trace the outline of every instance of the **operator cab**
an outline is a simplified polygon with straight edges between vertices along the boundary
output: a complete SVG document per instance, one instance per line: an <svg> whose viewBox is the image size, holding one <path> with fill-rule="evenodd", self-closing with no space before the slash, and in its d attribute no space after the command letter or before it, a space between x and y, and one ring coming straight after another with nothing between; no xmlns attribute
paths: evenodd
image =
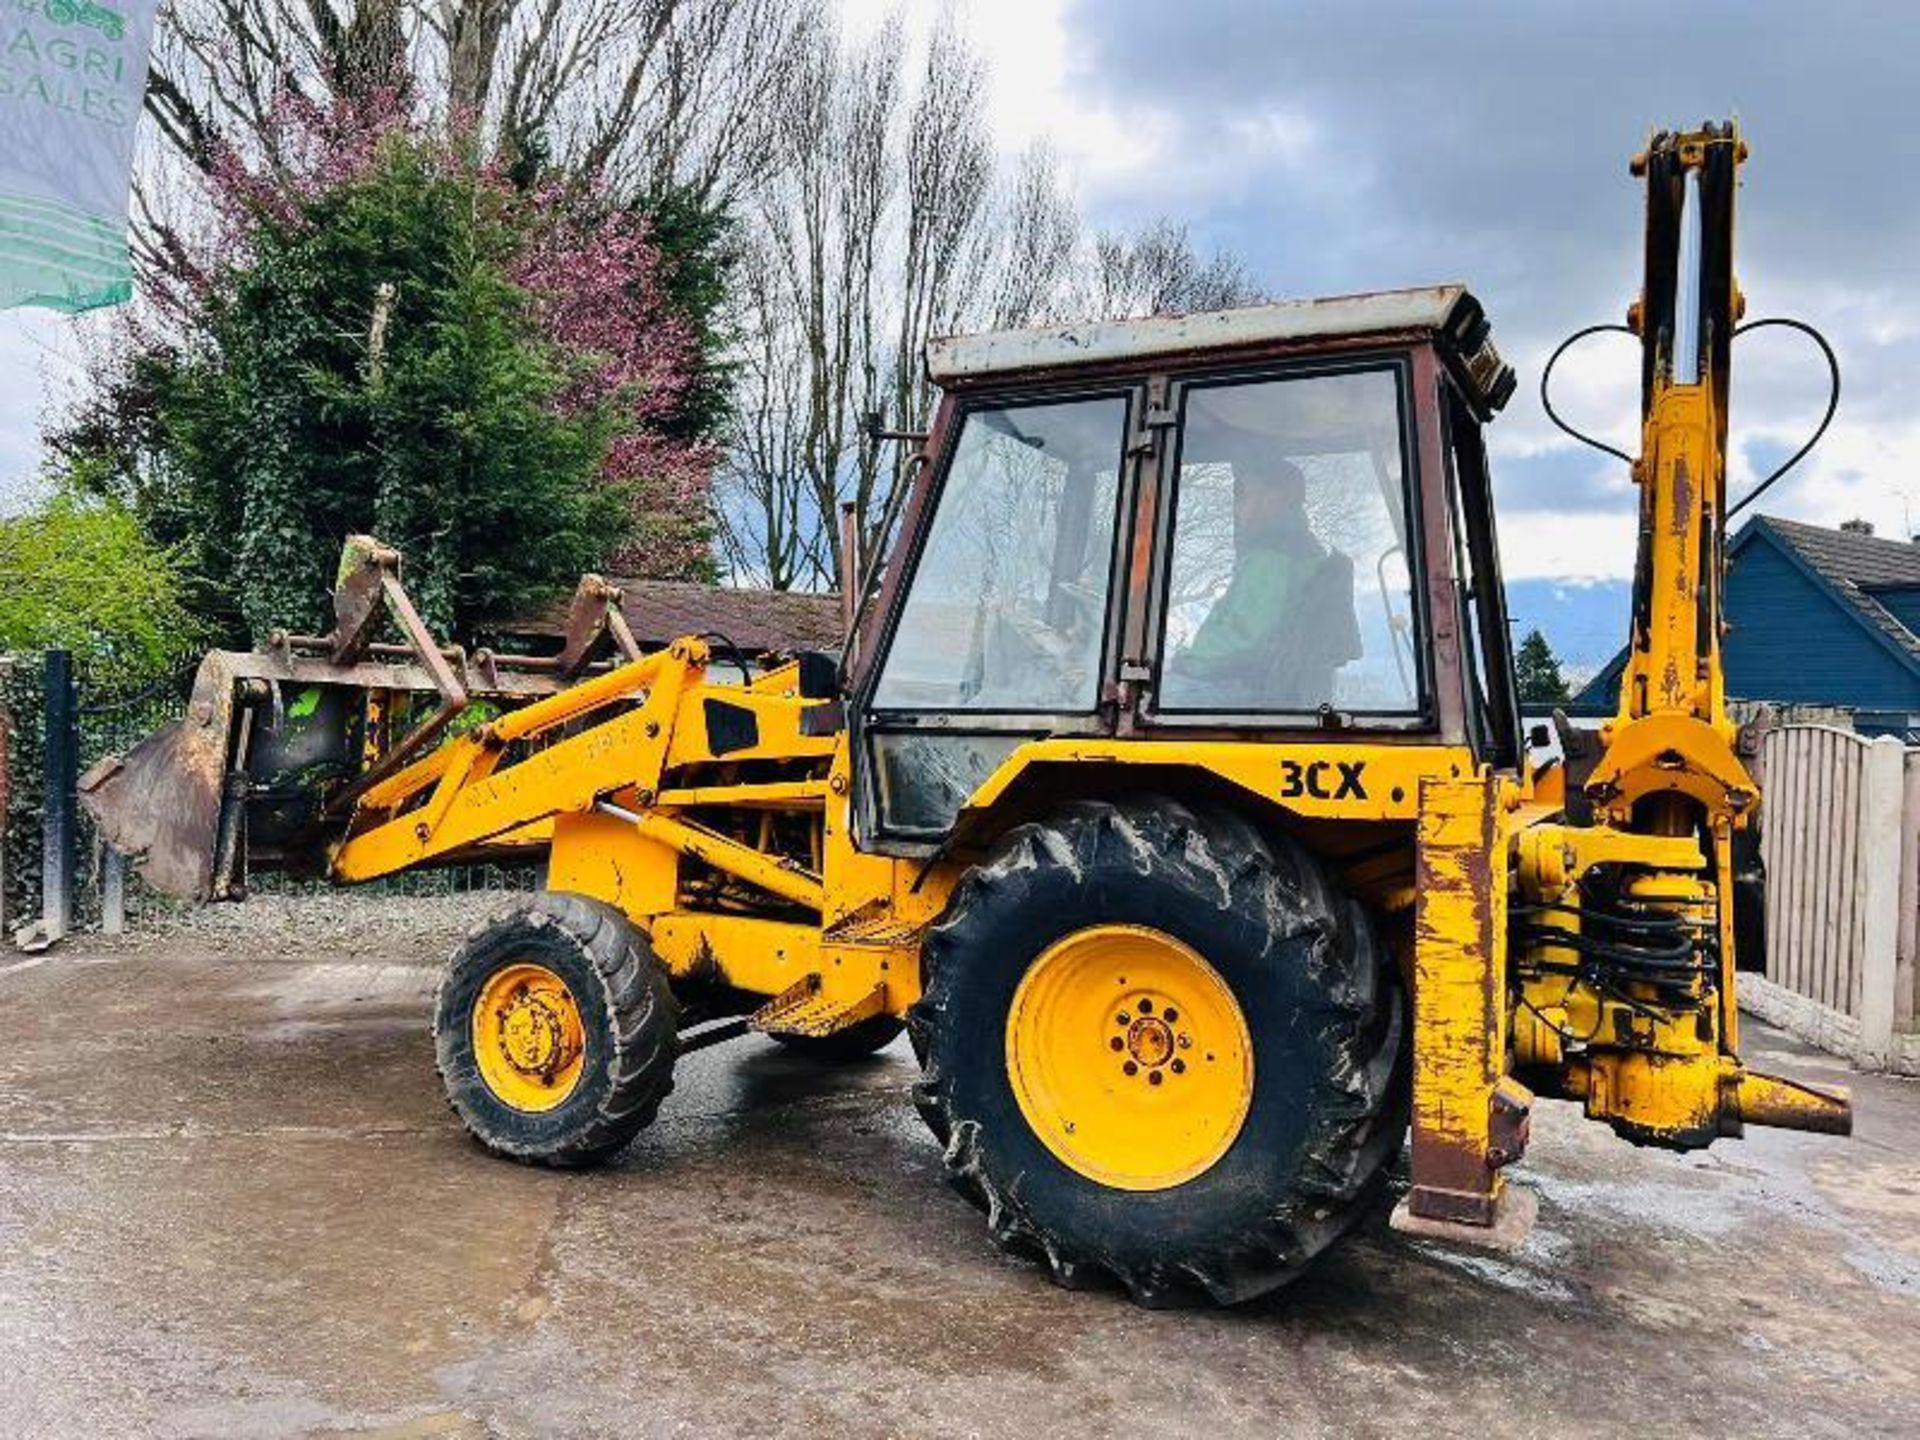
<svg viewBox="0 0 1920 1440"><path fill-rule="evenodd" d="M926 364L944 396L847 659L860 823L868 842L907 853L939 843L968 797L1021 743L1048 736L1281 741L1306 737L1460 743L1500 767L1518 763L1518 722L1481 427L1511 396L1514 377L1493 348L1481 307L1462 287L1448 287L934 341Z"/></svg>

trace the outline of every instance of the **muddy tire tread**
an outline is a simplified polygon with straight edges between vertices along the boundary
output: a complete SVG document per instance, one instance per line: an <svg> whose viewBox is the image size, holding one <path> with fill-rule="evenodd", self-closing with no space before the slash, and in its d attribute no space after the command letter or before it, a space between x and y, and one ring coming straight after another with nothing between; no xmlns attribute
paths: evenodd
<svg viewBox="0 0 1920 1440"><path fill-rule="evenodd" d="M494 1153L525 1163L576 1169L596 1164L624 1147L653 1120L672 1087L679 1011L665 972L644 935L617 907L567 892L544 891L494 913L450 957L434 1021L437 1066L449 1106L479 1142ZM533 1139L491 1123L487 1106L474 1104L474 1087L485 1090L464 1037L470 1022L466 1006L450 1014L447 998L460 969L498 933L538 931L570 947L597 978L598 995L576 997L591 1024L590 1006L597 1000L600 1025L608 1043L596 1104L564 1132Z"/></svg>
<svg viewBox="0 0 1920 1440"><path fill-rule="evenodd" d="M1079 1290L1111 1276L1142 1306L1157 1307L1203 1302L1237 1303L1285 1284L1374 1207L1404 1136L1407 1119L1405 1004L1366 909L1334 887L1318 861L1288 837L1263 834L1242 815L1225 808L1191 808L1170 798L1145 796L1118 802L1084 801L1008 831L986 860L965 877L923 946L923 998L909 1011L907 1029L924 1074L913 1090L916 1108L942 1147L949 1180L986 1214L991 1237L1001 1249L1042 1259L1056 1283ZM1046 1233L1021 1194L1031 1176L998 1174L978 1121L957 1113L953 1072L956 1063L1005 1063L998 1057L958 1056L945 1028L959 988L969 982L967 958L1002 905L1018 903L1019 878L1045 865L1114 865L1122 862L1155 882L1226 887L1234 906L1259 905L1303 929L1319 992L1333 1018L1339 1062L1316 1080L1310 1102L1316 1126L1275 1202L1256 1220L1200 1249L1155 1263L1124 1262L1070 1237Z"/></svg>

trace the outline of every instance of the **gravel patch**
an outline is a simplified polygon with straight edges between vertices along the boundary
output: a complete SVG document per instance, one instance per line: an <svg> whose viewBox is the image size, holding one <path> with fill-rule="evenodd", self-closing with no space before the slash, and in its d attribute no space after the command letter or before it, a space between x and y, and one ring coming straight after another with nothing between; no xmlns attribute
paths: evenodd
<svg viewBox="0 0 1920 1440"><path fill-rule="evenodd" d="M332 952L407 953L438 961L480 921L527 893L499 888L436 896L404 896L352 890L257 895L244 902L150 910L130 919L128 933L117 938L91 934L82 937L88 951L140 951L188 946L207 955L242 954L252 957L308 955L319 945Z"/></svg>

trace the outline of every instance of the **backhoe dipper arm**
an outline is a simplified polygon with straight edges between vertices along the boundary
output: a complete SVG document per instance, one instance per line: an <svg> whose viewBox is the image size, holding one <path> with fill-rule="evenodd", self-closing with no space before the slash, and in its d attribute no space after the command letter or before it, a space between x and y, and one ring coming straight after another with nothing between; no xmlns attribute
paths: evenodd
<svg viewBox="0 0 1920 1440"><path fill-rule="evenodd" d="M1620 726L1654 714L1687 715L1729 735L1720 654L1728 390L1731 336L1744 306L1732 270L1735 183L1746 149L1731 124L1685 136L1659 136L1633 166L1647 186L1645 288L1628 319L1642 341L1642 456L1635 466L1641 506L1629 659L1621 689Z"/></svg>
<svg viewBox="0 0 1920 1440"><path fill-rule="evenodd" d="M1690 1149L1739 1132L1743 1121L1840 1131L1849 1123L1846 1100L1750 1074L1737 1059L1731 832L1752 821L1759 790L1736 752L1722 662L1722 583L1725 565L1727 407L1731 341L1744 306L1732 263L1736 177L1748 149L1731 122L1689 133L1658 133L1631 167L1646 183L1645 280L1628 325L1642 340L1642 449L1633 466L1640 506L1630 639L1616 716L1602 731L1603 751L1586 784L1595 826L1541 825L1521 835L1517 850L1515 1055L1523 1071L1585 1101L1588 1114L1643 1142Z"/></svg>
<svg viewBox="0 0 1920 1440"><path fill-rule="evenodd" d="M1744 823L1758 790L1734 751L1735 729L1727 713L1721 650L1725 523L1727 403L1732 331L1744 306L1732 270L1735 185L1747 149L1731 122L1684 135L1660 134L1632 164L1647 184L1645 282L1628 320L1642 340L1642 450L1632 469L1639 492L1639 519L1629 647L1616 718L1602 735L1607 746L1587 785L1588 793L1614 825L1666 835L1688 833L1696 818L1681 797L1703 808L1708 818Z"/></svg>

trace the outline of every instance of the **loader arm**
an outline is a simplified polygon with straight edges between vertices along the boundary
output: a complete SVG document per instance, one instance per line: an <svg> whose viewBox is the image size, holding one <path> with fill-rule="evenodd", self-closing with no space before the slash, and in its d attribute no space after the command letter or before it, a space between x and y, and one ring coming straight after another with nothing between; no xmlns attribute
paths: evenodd
<svg viewBox="0 0 1920 1440"><path fill-rule="evenodd" d="M343 883L369 880L459 856L567 815L582 815L624 799L619 809L640 831L796 903L822 909L818 876L698 825L678 812L716 803L816 804L826 796L826 775L761 785L665 789L668 771L720 761L829 761L835 740L802 735L802 711L811 703L794 697L792 664L740 686L706 687L707 645L687 638L502 716L450 742L364 792L331 860L331 874ZM733 732L717 736L714 705Z"/></svg>

